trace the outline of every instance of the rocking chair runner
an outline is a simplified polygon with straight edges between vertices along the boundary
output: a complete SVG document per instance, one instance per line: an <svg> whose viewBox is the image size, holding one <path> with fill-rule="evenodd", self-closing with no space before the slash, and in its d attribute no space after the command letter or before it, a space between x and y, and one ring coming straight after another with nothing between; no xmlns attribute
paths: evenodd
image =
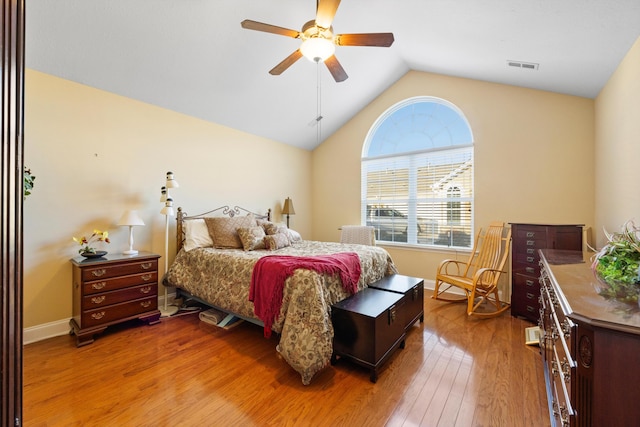
<svg viewBox="0 0 640 427"><path fill-rule="evenodd" d="M500 300L498 289L498 282L505 266L508 257L511 238L511 230L503 237L505 226L503 222L492 222L484 235L482 229L479 230L471 255L466 262L454 260L445 260L440 263L437 273L433 299L451 302L462 302L467 301L467 314L483 317L494 317L509 309L510 304ZM453 298L441 296L453 286L462 289L467 297ZM492 311L484 311L488 305ZM445 289L440 290L441 285L446 285Z"/></svg>

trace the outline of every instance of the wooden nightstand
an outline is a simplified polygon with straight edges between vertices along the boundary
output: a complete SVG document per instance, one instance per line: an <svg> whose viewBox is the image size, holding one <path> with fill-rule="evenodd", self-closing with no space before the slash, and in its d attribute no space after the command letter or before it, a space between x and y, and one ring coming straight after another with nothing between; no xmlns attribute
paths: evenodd
<svg viewBox="0 0 640 427"><path fill-rule="evenodd" d="M108 326L137 318L151 324L159 322L160 314L158 307L158 260L160 256L152 253L141 252L136 255L109 254L104 257L96 259L87 259L80 256L71 259L73 270L73 317L70 321L71 331L76 335L78 347L92 343L94 335L103 332Z"/></svg>

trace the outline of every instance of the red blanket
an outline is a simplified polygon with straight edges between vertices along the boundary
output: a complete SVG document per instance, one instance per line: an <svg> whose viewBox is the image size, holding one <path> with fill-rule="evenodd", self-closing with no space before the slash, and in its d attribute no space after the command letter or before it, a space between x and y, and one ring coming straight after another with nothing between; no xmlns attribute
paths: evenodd
<svg viewBox="0 0 640 427"><path fill-rule="evenodd" d="M336 254L305 257L291 256L266 256L259 259L255 265L252 272L249 296L249 300L254 303L254 313L264 322L264 336L269 339L271 332L271 327L279 314L282 304L284 284L287 278L293 274L295 270L300 268L312 270L324 274L339 274L341 279L344 290L351 294L356 293L361 272L360 260L356 253L346 252Z"/></svg>

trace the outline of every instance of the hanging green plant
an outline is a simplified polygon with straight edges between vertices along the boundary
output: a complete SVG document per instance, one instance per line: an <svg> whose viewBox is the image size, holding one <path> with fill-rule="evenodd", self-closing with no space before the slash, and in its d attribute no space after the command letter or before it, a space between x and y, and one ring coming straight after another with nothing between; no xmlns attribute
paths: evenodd
<svg viewBox="0 0 640 427"><path fill-rule="evenodd" d="M608 242L594 257L592 268L599 280L604 284L599 293L605 297L612 298L629 303L637 303L640 292L640 239L639 234L640 230L633 221L627 221L619 232L611 234L604 230Z"/></svg>
<svg viewBox="0 0 640 427"><path fill-rule="evenodd" d="M24 174L23 172L24 180L24 197L26 200L26 196L30 195L34 187L34 182L36 177L32 174L30 169L24 167Z"/></svg>

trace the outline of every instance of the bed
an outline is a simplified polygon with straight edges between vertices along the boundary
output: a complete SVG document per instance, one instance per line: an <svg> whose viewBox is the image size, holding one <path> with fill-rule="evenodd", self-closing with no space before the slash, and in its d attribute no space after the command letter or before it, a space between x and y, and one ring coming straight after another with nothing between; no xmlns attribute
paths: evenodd
<svg viewBox="0 0 640 427"><path fill-rule="evenodd" d="M279 340L276 349L286 362L301 375L302 383L308 385L315 374L330 363L332 352L333 328L331 321L331 305L350 296L352 292L361 290L383 277L398 272L388 252L381 247L303 240L299 234L283 225L270 222L270 212L260 215L239 207L225 206L199 215L189 216L179 207L177 217L177 254L164 279L166 285L177 288L179 293L194 297L210 306L263 326L267 332L264 320L256 314L257 301L253 302L248 298L262 281L252 277L255 266L276 256L299 257L304 260L351 255L359 261L360 276L352 289L346 290L340 274L321 273L312 268L297 268L284 280L281 303L277 314L269 326Z"/></svg>

